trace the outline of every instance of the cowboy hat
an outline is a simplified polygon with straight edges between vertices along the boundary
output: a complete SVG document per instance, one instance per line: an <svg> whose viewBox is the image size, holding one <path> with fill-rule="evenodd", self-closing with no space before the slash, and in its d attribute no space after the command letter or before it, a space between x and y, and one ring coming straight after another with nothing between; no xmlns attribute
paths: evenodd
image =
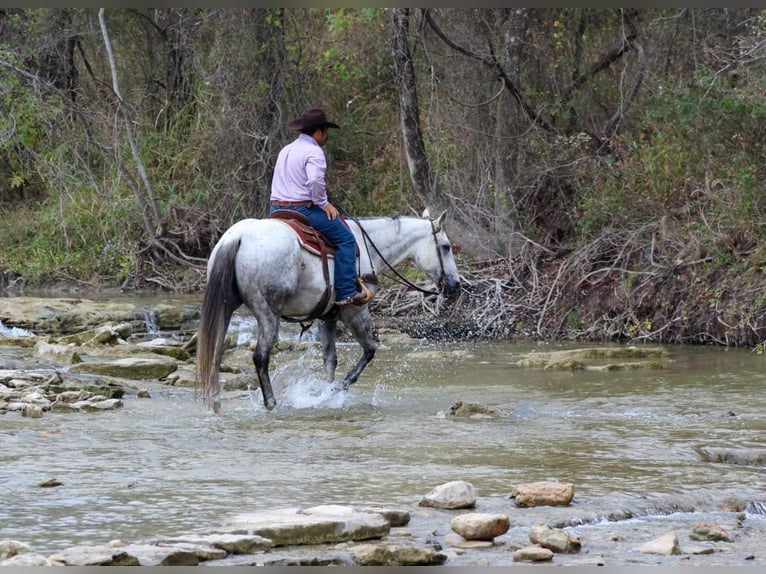
<svg viewBox="0 0 766 574"><path fill-rule="evenodd" d="M327 120L324 110L320 108L313 108L304 111L300 118L292 121L288 126L289 129L301 131L309 129L314 129L327 128L327 127L340 129L340 126Z"/></svg>

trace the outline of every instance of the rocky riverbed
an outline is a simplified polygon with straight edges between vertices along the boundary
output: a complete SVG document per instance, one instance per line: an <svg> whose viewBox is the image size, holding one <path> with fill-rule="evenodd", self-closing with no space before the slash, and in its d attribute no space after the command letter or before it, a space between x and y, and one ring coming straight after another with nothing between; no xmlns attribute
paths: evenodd
<svg viewBox="0 0 766 574"><path fill-rule="evenodd" d="M323 504L309 507L282 507L234 515L220 524L205 525L184 535L161 533L143 540L95 540L50 554L36 552L34 540L0 538L0 566L78 565L386 565L496 566L523 563L543 563L561 565L765 565L766 516L743 500L705 513L682 507L658 516L639 516L592 501L578 500L576 484L552 480L518 484L504 496L480 496L470 482L458 480L437 484L413 506ZM171 388L193 386L195 307L167 305L146 308L76 299L0 298L0 323L5 334L0 337L0 426L6 416L34 421L54 412L73 417L99 416L102 411L120 411L126 396L150 400L157 384ZM660 350L609 352L586 349L578 354L531 356L520 366L534 368L659 369L666 357ZM250 376L238 367L249 362L250 349L230 338L224 362L230 392L248 385ZM699 453L712 463L764 466L766 451L759 449L717 449ZM508 415L490 406L460 402L443 416L492 417ZM282 344L282 355L301 352L299 343ZM54 481L37 485L42 489L58 487Z"/></svg>

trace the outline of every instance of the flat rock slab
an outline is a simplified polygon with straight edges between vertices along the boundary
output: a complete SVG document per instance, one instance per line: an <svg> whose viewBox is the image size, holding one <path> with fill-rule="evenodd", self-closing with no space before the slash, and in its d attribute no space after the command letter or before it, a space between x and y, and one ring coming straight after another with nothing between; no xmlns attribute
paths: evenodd
<svg viewBox="0 0 766 574"><path fill-rule="evenodd" d="M324 505L302 509L296 507L235 515L222 526L224 531L230 533L243 533L256 534L270 540L274 546L319 544L380 538L388 535L391 525L382 514L375 512L359 512L351 507L336 505Z"/></svg>
<svg viewBox="0 0 766 574"><path fill-rule="evenodd" d="M273 546L271 540L258 535L224 534L208 534L206 535L191 535L167 539L165 542L175 544L180 543L184 543L209 546L222 549L231 554L248 554L263 550L267 550Z"/></svg>
<svg viewBox="0 0 766 574"><path fill-rule="evenodd" d="M53 298L13 297L11 298L0 298L0 320L7 326L16 326L36 332L52 334L57 333L69 334L112 322L119 322L136 318L136 306L128 303L100 302L76 298Z"/></svg>
<svg viewBox="0 0 766 574"><path fill-rule="evenodd" d="M71 367L69 371L97 375L124 378L134 380L146 380L163 379L178 368L175 360L169 357L160 357L156 358L145 358L139 357L125 358L102 362L85 362L76 364Z"/></svg>
<svg viewBox="0 0 766 574"><path fill-rule="evenodd" d="M186 543L182 543L164 545L146 544L76 546L53 555L49 559L52 563L70 566L193 566L198 564L202 561L226 558L227 554L226 550L205 545Z"/></svg>

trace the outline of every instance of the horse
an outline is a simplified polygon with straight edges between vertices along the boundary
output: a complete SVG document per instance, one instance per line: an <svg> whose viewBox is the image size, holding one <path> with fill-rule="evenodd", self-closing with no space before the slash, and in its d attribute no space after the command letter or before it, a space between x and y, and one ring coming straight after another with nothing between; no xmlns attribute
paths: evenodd
<svg viewBox="0 0 766 574"><path fill-rule="evenodd" d="M338 320L342 321L362 348L362 355L342 380L344 389L355 383L376 353L369 303L340 307L336 305L332 283L333 258L326 258L324 270L321 257L303 247L297 233L283 221L270 217L262 219L250 218L239 220L224 232L212 249L207 266L207 283L201 309L196 351L196 387L201 390L206 404L218 415L221 411L219 371L224 349L224 340L233 312L244 303L257 321L257 338L252 357L266 409L270 411L276 406L269 373L270 355L278 339L281 320L297 322L319 318L318 330L325 374L328 381L333 383L337 366L336 337ZM357 269L360 276L369 278L369 295L373 297L377 289L376 272L386 267L392 270L400 261L409 260L436 285L438 293L450 298L460 291L460 278L449 239L444 229L446 211L433 219L426 208L421 217L409 216L346 218L346 222L357 240ZM332 297L327 297L328 289L332 289ZM325 272L329 267L329 280Z"/></svg>

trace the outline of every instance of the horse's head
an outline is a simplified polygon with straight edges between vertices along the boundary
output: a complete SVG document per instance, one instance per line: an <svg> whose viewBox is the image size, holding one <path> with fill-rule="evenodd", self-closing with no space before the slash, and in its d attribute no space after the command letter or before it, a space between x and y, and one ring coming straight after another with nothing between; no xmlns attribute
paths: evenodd
<svg viewBox="0 0 766 574"><path fill-rule="evenodd" d="M431 231L431 237L426 240L420 241L413 255L414 262L437 286L440 293L448 297L456 295L460 288L460 278L454 258L451 244L444 229L444 223L447 212L445 211L437 218L431 218L427 208L422 215L430 221Z"/></svg>

